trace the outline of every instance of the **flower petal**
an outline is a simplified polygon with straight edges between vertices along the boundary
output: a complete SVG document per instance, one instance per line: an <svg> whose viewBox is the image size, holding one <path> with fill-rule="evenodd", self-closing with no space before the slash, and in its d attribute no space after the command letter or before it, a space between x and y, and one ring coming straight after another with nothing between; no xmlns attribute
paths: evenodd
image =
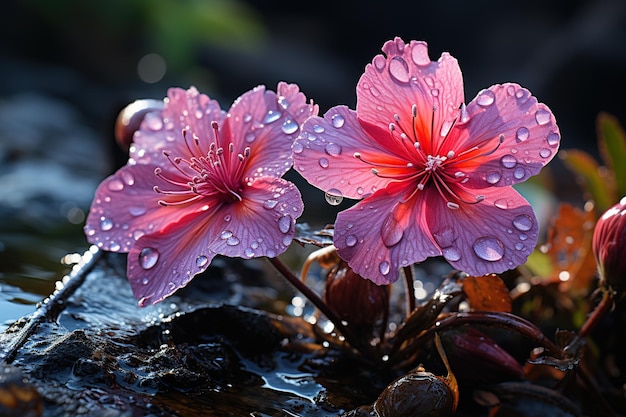
<svg viewBox="0 0 626 417"><path fill-rule="evenodd" d="M464 185L470 188L482 188L490 186L507 186L527 180L531 176L538 174L542 167L555 156L559 148L560 134L555 119L548 107L541 103L525 89L516 84L507 83L493 86L481 92L467 106L466 119L455 126L446 144L445 152L471 149L476 146L481 148L481 155L463 163L459 170L465 172L470 179ZM498 146L500 136L504 141Z"/></svg>
<svg viewBox="0 0 626 417"><path fill-rule="evenodd" d="M436 63L429 59L427 43L414 41L407 44L397 36L394 40L386 42L382 49L385 55L377 55L367 67L357 85L357 111L359 119L363 121L369 133L383 144L387 144L388 132L386 128L392 122L410 136L418 139L425 153L434 155L438 147L459 114L459 107L464 101L462 75L456 59L444 52ZM417 113L413 121L412 108L415 104Z"/></svg>
<svg viewBox="0 0 626 417"><path fill-rule="evenodd" d="M263 178L253 182L251 186L246 189L243 201L231 204L224 204L215 210L192 213L176 222L171 222L159 232L143 236L136 243L129 252L127 272L133 291L141 306L151 303L157 303L188 283L194 276L204 270L216 254L232 257L250 258L263 256L274 257L284 252L291 244L295 231L295 219L302 214L303 205L299 191L292 183L282 179L270 180Z"/></svg>
<svg viewBox="0 0 626 417"><path fill-rule="evenodd" d="M291 147L293 142L300 130L300 126L310 115L316 115L318 110L317 105L307 104L305 95L300 92L296 84L279 83L277 93L267 90L263 86L259 86L244 94L235 101L228 114L223 133L225 139L232 142L237 153L243 153L246 147L250 147L251 151L250 156L244 176L254 178L263 176L280 177L292 167Z"/></svg>
<svg viewBox="0 0 626 417"><path fill-rule="evenodd" d="M428 199L429 210L426 219L430 232L444 257L451 265L460 270L476 276L492 273L501 273L524 263L535 247L538 235L538 224L531 206L520 194L511 187L486 189L485 199L477 204L463 204L457 209L448 208L445 201L435 196Z"/></svg>
<svg viewBox="0 0 626 417"><path fill-rule="evenodd" d="M174 156L191 155L182 137L182 130L186 129L200 138L213 139L215 134L211 125L212 120L220 122L227 114L220 109L219 103L204 94L200 94L194 86L189 89L173 88L168 89L168 97L164 99L165 110L149 113L145 117L140 128L133 137L134 142L130 149L130 157L133 164L153 163L161 159L162 149L168 149Z"/></svg>
<svg viewBox="0 0 626 417"><path fill-rule="evenodd" d="M179 220L190 213L199 211L210 203L206 200L199 202L192 202L183 207L174 208L161 206L158 202L164 196L154 191L153 187L157 185L164 190L169 190L175 187L154 174L155 165L126 165L103 181L98 187L87 218L84 230L89 242L96 245L105 250L117 252L128 252L138 238L147 233L152 233L159 230L165 225Z"/></svg>
<svg viewBox="0 0 626 417"><path fill-rule="evenodd" d="M313 185L324 190L337 189L344 197L359 199L384 187L389 183L389 179L377 176L372 173L372 166L355 157L355 153L359 153L364 160L406 166L406 161L394 155L365 133L356 117L356 112L344 106L338 106L330 109L323 118L315 116L310 118L304 123L301 134L293 144L294 162L294 168L309 182Z"/></svg>
<svg viewBox="0 0 626 417"><path fill-rule="evenodd" d="M399 185L394 184L361 201L351 208L339 213L335 222L334 243L341 258L347 261L354 271L380 285L395 282L399 276L399 268L423 261L427 257L440 255L439 250L432 241L424 214L429 210L424 199L418 196L407 203L400 202L400 197L408 191L397 189Z"/></svg>

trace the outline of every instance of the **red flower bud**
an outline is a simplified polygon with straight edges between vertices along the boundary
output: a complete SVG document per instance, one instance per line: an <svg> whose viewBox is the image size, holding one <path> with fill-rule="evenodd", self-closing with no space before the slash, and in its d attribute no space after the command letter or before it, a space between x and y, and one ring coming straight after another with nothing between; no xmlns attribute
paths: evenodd
<svg viewBox="0 0 626 417"><path fill-rule="evenodd" d="M343 260L328 273L325 289L324 300L341 319L346 321L352 326L370 326L375 324L382 314L387 312L389 304L389 286L379 286L355 273Z"/></svg>
<svg viewBox="0 0 626 417"><path fill-rule="evenodd" d="M597 221L593 236L592 248L598 267L600 279L608 284L615 289L626 289L626 196L620 202L609 209Z"/></svg>

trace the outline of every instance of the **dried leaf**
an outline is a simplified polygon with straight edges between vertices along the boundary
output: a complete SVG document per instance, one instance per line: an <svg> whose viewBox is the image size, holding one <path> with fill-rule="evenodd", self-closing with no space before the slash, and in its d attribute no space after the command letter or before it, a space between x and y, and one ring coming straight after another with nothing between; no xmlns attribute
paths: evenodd
<svg viewBox="0 0 626 417"><path fill-rule="evenodd" d="M463 279L463 291L472 310L477 311L506 312L511 312L512 304L508 289L500 277L494 274L476 277L471 276Z"/></svg>

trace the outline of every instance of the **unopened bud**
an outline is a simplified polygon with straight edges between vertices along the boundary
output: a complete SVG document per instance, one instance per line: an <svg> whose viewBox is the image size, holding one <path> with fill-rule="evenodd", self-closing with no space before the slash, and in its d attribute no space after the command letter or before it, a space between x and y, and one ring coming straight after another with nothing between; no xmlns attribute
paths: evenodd
<svg viewBox="0 0 626 417"><path fill-rule="evenodd" d="M598 267L600 279L614 289L626 289L626 196L620 202L609 209L603 214L597 222L593 235L592 248Z"/></svg>

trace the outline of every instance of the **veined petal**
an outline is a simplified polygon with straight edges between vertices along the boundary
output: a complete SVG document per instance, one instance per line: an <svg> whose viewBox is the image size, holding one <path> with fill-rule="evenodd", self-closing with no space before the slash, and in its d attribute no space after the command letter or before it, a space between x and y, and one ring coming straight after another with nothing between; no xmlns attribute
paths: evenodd
<svg viewBox="0 0 626 417"><path fill-rule="evenodd" d="M84 230L89 242L96 245L105 250L117 252L128 252L138 238L146 234L161 230L167 224L177 222L188 214L204 210L211 205L210 199L204 199L198 202L191 202L179 207L165 207L157 203L165 197L152 189L155 185L164 190L183 190L155 175L155 165L138 164L124 166L114 174L105 179L98 187L87 218ZM180 200L188 198L184 195L180 195Z"/></svg>
<svg viewBox="0 0 626 417"><path fill-rule="evenodd" d="M469 180L463 184L469 188L482 188L490 186L508 186L524 181L538 173L556 154L559 148L560 134L553 115L549 108L540 102L525 89L516 84L495 85L479 93L467 106L466 119L455 126L446 145L445 152L453 150L456 154L477 147L481 149L473 152L476 156L461 163L456 169L467 174Z"/></svg>
<svg viewBox="0 0 626 417"><path fill-rule="evenodd" d="M427 204L429 210L426 215L427 226L444 258L454 267L475 276L506 271L524 263L535 247L538 235L538 224L531 206L513 187L485 189L485 199L477 204L463 204L455 209L447 207L446 202L436 196L429 196Z"/></svg>
<svg viewBox="0 0 626 417"><path fill-rule="evenodd" d="M359 153L363 159L379 164L395 165L400 169L406 169L406 160L394 155L387 149L364 132L356 117L356 112L344 106L338 106L330 109L323 117L311 117L303 125L302 132L293 144L294 167L310 184L325 190L338 189L344 197L359 199L385 187L391 179L374 175L372 171L373 166L354 156Z"/></svg>
<svg viewBox="0 0 626 417"><path fill-rule="evenodd" d="M347 261L354 271L380 285L392 283L398 279L400 268L440 254L439 250L432 241L426 221L425 214L431 209L425 203L424 194L419 194L408 203L400 202L401 196L409 192L409 189L400 189L400 185L393 185L361 201L351 208L339 213L335 222L334 237L334 244L341 258Z"/></svg>
<svg viewBox="0 0 626 417"><path fill-rule="evenodd" d="M318 109L317 105L307 104L305 95L299 91L298 85L293 84L279 83L277 93L267 90L263 86L259 86L243 95L236 100L228 113L228 117L224 126L223 137L234 145L235 153L244 153L244 148L249 147L251 151L244 175L250 178L255 178L265 176L280 177L292 167L291 147L300 130L300 126L308 116L317 114Z"/></svg>
<svg viewBox="0 0 626 417"><path fill-rule="evenodd" d="M438 61L431 61L428 54L428 48L425 42L411 41L408 45L400 38L396 38L385 43L382 49L385 55L378 55L366 66L365 71L357 85L357 111L359 119L372 127L385 128L391 123L396 123L400 129L408 134L415 132L415 139L419 141L424 151L429 154L436 152L448 131L459 114L459 107L464 101L462 75L456 59L444 52ZM387 139L386 135L371 131L372 136L382 141ZM416 117L412 116L413 106L416 106Z"/></svg>
<svg viewBox="0 0 626 417"><path fill-rule="evenodd" d="M163 149L168 149L174 156L191 156L187 146L182 138L182 130L186 129L199 137L211 140L214 138L214 132L211 126L212 121L222 121L227 114L220 109L219 103L204 94L200 94L194 86L187 90L179 88L170 88L167 96L164 100L165 110L148 113L143 120L139 130L135 132L130 150L130 159L132 163L145 164L154 163L161 158ZM208 140L203 140L202 152L208 151Z"/></svg>

